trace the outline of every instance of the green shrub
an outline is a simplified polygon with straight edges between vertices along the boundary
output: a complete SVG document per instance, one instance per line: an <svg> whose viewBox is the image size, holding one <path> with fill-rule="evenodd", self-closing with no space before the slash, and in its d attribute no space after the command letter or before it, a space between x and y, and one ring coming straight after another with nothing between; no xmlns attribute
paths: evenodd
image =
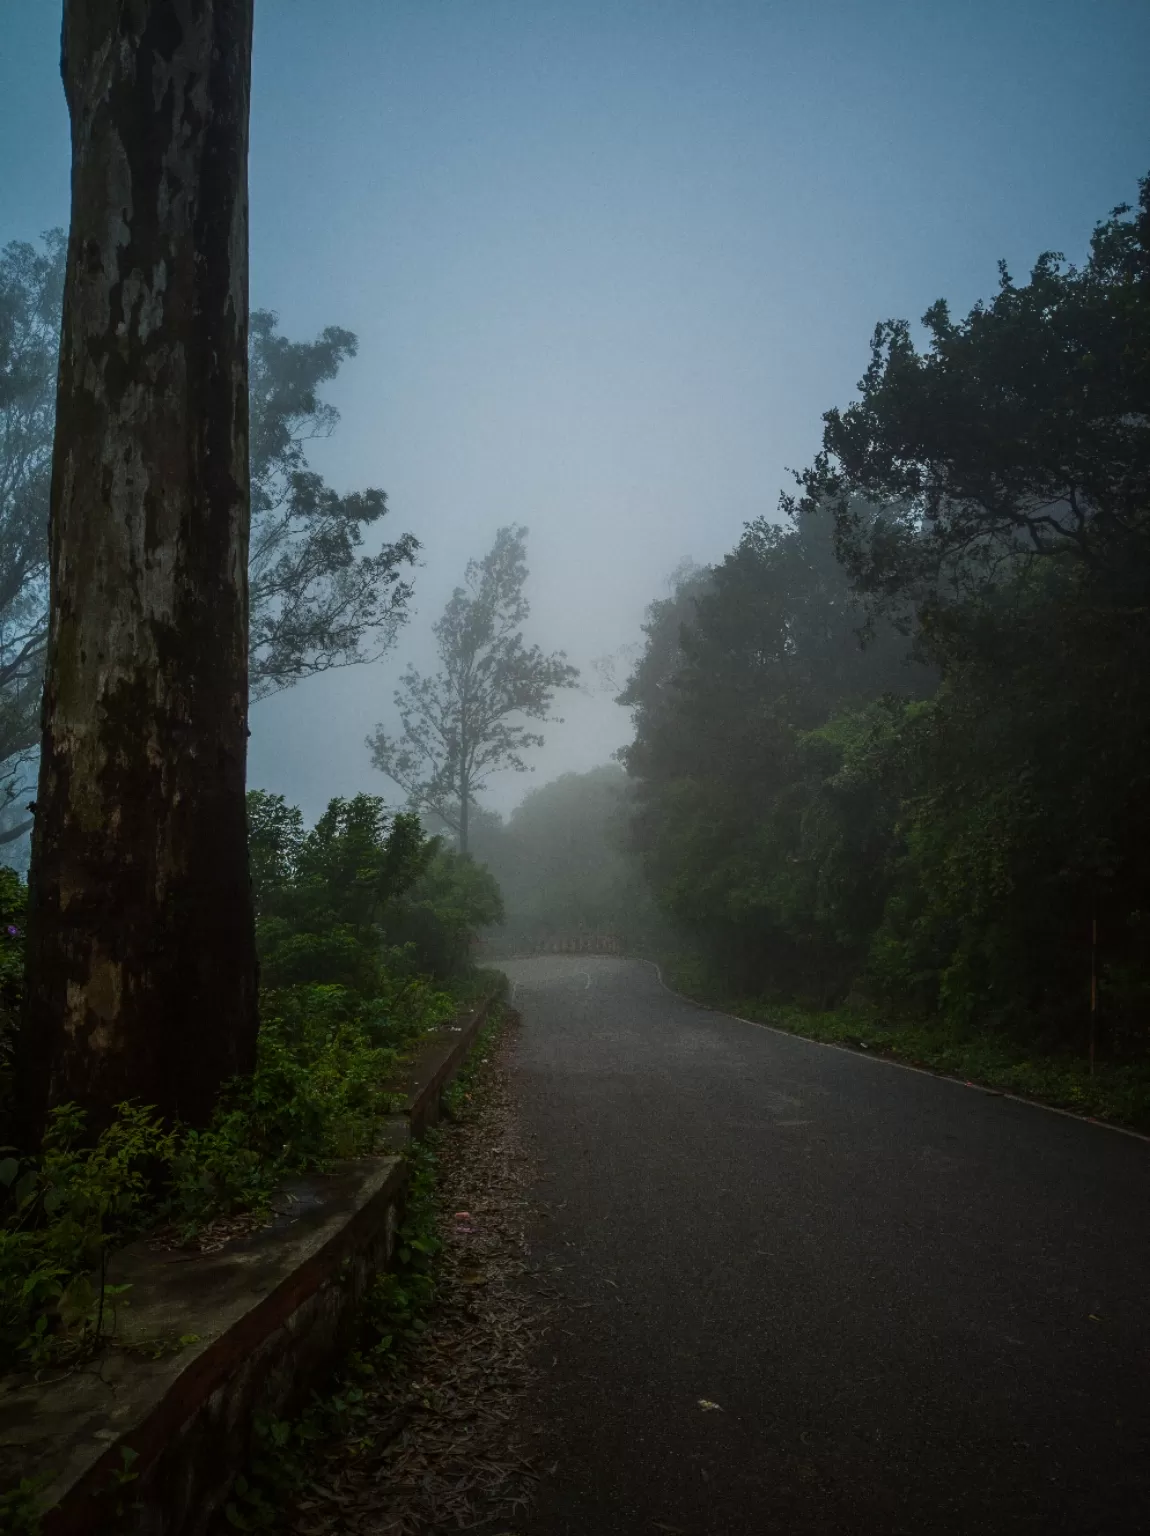
<svg viewBox="0 0 1150 1536"><path fill-rule="evenodd" d="M149 1109L125 1103L94 1145L84 1146L84 1114L73 1105L57 1108L39 1158L21 1165L11 1155L0 1161L0 1184L8 1195L0 1235L0 1369L79 1359L100 1340L110 1291L105 1282L108 1249L165 1220L187 1239L217 1216L264 1209L284 1176L327 1168L334 1160L370 1152L380 1119L395 1107L385 1085L406 1045L455 1014L454 998L417 978L396 978L382 996L366 1001L342 987L310 984L265 995L256 1071L228 1085L211 1124L203 1130L164 1128Z"/></svg>
<svg viewBox="0 0 1150 1536"><path fill-rule="evenodd" d="M448 980L464 976L472 967L472 949L476 931L503 921L503 905L498 883L485 866L448 850L438 849L393 913L388 924L389 938L408 947L408 966Z"/></svg>
<svg viewBox="0 0 1150 1536"><path fill-rule="evenodd" d="M151 1180L155 1169L171 1161L176 1139L147 1108L125 1103L92 1148L81 1147L85 1115L72 1104L54 1110L39 1160L22 1165L9 1156L0 1165L0 1182L7 1191L6 1218L0 1230L0 1366L23 1360L36 1364L82 1355L101 1332L109 1293L104 1281L109 1247L135 1234L152 1217Z"/></svg>
<svg viewBox="0 0 1150 1536"><path fill-rule="evenodd" d="M395 1107L387 1087L404 1052L420 1035L453 1017L468 979L472 924L498 906L498 891L486 872L441 851L410 815L391 816L374 796L334 801L310 833L282 798L255 793L248 800L263 990L256 1070L225 1087L210 1125L200 1130L163 1126L149 1108L125 1103L95 1143L84 1146L84 1115L73 1105L56 1108L39 1157L22 1163L0 1149L0 1369L79 1359L100 1340L107 1300L106 1259L110 1248L163 1221L188 1239L219 1215L264 1211L281 1180L372 1150L380 1120ZM6 1070L22 982L25 886L13 872L0 868L0 1070ZM458 976L452 993L435 977Z"/></svg>

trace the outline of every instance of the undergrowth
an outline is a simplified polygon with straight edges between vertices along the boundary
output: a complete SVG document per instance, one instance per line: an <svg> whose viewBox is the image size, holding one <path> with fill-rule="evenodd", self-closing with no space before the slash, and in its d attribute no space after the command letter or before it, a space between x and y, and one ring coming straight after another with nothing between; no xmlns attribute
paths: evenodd
<svg viewBox="0 0 1150 1536"><path fill-rule="evenodd" d="M40 1154L34 1159L0 1158L3 1223L0 1227L0 1369L65 1365L85 1358L104 1335L109 1315L122 1290L106 1283L109 1251L147 1230L166 1224L185 1242L218 1216L265 1210L284 1176L327 1168L333 1161L371 1151L380 1119L397 1107L385 1084L414 1039L455 1015L455 998L425 981L407 979L368 1003L339 985L306 985L265 994L256 1072L227 1087L211 1124L203 1130L164 1127L147 1106L121 1104L111 1125L92 1143L85 1139L84 1114L71 1104L55 1109Z"/></svg>
<svg viewBox="0 0 1150 1536"><path fill-rule="evenodd" d="M358 1321L359 1343L343 1361L325 1392L314 1393L308 1407L292 1419L259 1414L253 1422L253 1452L247 1472L236 1480L224 1514L231 1528L247 1532L281 1530L283 1508L306 1491L314 1475L316 1452L337 1439L368 1449L372 1440L366 1429L373 1412L374 1389L406 1370L408 1350L421 1338L437 1298L437 1268L442 1246L437 1223L438 1150L444 1131L436 1126L405 1151L409 1172L392 1268L377 1276L368 1292ZM449 1119L465 1119L471 1110L477 1077L502 1023L502 1013L495 1012L491 1022L481 1031L455 1079L444 1092L442 1102Z"/></svg>
<svg viewBox="0 0 1150 1536"><path fill-rule="evenodd" d="M492 1018L477 1035L475 1042L455 1077L442 1094L441 1103L447 1118L455 1121L467 1118L471 1105L481 1067L485 1065L505 1017L503 1010L493 1012Z"/></svg>
<svg viewBox="0 0 1150 1536"><path fill-rule="evenodd" d="M228 1524L238 1531L269 1531L280 1527L282 1506L307 1487L318 1447L336 1437L352 1440L362 1437L370 1409L371 1386L380 1377L397 1371L404 1347L421 1336L436 1295L435 1261L442 1244L436 1230L434 1199L438 1134L434 1129L404 1152L409 1165L403 1219L398 1229L394 1267L376 1277L365 1298L359 1322L360 1342L344 1361L326 1392L314 1394L308 1407L292 1419L258 1413L252 1422L253 1448L248 1470L236 1479L224 1512Z"/></svg>
<svg viewBox="0 0 1150 1536"><path fill-rule="evenodd" d="M262 989L256 1071L223 1087L212 1121L205 1127L162 1126L146 1104L121 1103L109 1128L93 1139L75 1105L58 1106L35 1157L0 1146L0 1371L76 1363L100 1342L113 1292L107 1283L108 1252L146 1230L164 1226L176 1241L188 1241L217 1218L265 1212L281 1180L372 1151L381 1118L397 1107L386 1085L406 1050L420 1036L493 987L493 975L474 972L469 961L475 927L499 917L499 892L489 876L424 834L415 816L391 813L377 796L335 799L309 832L299 811L277 797L254 791L248 797L249 839ZM22 997L27 888L16 872L0 866L0 1120L13 1105L13 1046Z"/></svg>

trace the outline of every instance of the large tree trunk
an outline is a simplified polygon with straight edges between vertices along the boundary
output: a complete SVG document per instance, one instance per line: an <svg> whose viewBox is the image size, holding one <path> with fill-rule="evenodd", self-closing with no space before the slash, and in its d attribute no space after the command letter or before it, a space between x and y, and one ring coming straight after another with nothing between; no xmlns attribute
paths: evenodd
<svg viewBox="0 0 1150 1536"><path fill-rule="evenodd" d="M77 1100L99 1125L129 1096L193 1124L206 1121L222 1080L253 1065L256 1028L256 966L246 841L248 458L247 349L247 158L252 0L65 0L62 70L72 125L72 198L51 500L51 619L31 875L27 1013L21 1046L22 1091L32 1126L50 1104Z"/></svg>

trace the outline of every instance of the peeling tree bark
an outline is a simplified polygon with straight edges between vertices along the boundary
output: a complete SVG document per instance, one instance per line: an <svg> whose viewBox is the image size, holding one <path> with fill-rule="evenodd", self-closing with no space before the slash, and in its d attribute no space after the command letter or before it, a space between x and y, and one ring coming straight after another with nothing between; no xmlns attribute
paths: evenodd
<svg viewBox="0 0 1150 1536"><path fill-rule="evenodd" d="M65 0L62 71L72 126L72 200L51 499L51 617L30 889L28 1006L21 1044L22 1097L31 1128L51 1104L76 1100L102 1125L116 1103L131 1096L193 1124L206 1121L222 1080L253 1066L256 1028L256 971L244 808L247 724L248 405L247 400L247 158L252 0Z"/></svg>

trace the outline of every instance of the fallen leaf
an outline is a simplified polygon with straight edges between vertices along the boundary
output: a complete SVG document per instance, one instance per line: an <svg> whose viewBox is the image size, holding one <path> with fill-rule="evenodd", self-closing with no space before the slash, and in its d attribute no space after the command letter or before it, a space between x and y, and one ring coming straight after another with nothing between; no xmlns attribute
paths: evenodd
<svg viewBox="0 0 1150 1536"><path fill-rule="evenodd" d="M721 1411L721 1405L705 1398L700 1398L697 1403L703 1411L712 1411L714 1410Z"/></svg>

